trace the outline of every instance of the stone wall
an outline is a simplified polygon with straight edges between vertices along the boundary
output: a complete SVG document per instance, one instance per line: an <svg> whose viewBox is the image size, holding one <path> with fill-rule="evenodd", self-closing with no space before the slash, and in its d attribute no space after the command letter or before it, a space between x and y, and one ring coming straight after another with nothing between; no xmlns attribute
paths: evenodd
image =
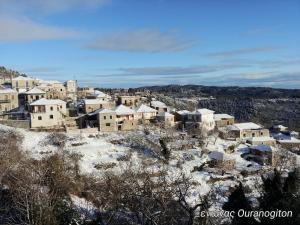
<svg viewBox="0 0 300 225"><path fill-rule="evenodd" d="M18 128L28 129L30 128L30 124L29 120L0 120L0 124L13 127Z"/></svg>

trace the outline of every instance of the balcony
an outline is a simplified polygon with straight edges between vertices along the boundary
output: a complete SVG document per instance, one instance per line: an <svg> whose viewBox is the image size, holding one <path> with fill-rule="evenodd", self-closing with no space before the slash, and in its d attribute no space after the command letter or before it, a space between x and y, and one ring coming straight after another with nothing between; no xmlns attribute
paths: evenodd
<svg viewBox="0 0 300 225"><path fill-rule="evenodd" d="M12 101L8 99L4 100L0 100L0 104L3 103L10 103Z"/></svg>
<svg viewBox="0 0 300 225"><path fill-rule="evenodd" d="M46 113L46 111L44 110L34 110L36 111L31 111L31 113Z"/></svg>

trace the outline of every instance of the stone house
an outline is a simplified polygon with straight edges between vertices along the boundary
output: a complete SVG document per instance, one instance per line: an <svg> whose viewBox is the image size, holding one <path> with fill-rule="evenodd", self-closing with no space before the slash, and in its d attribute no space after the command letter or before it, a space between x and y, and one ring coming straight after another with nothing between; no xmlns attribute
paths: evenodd
<svg viewBox="0 0 300 225"><path fill-rule="evenodd" d="M31 103L30 106L31 107L30 112L30 122L31 128L40 128L53 129L60 128L64 127L65 123L65 118L67 115L66 104L67 103L63 101L58 99L52 100L54 99L47 99L43 98L38 100Z"/></svg>
<svg viewBox="0 0 300 225"><path fill-rule="evenodd" d="M295 149L300 150L300 140L296 138L292 137L290 137L290 139L277 140L277 141L283 148L288 149L293 149L293 150Z"/></svg>
<svg viewBox="0 0 300 225"><path fill-rule="evenodd" d="M79 98L84 98L88 96L93 95L93 94L95 91L96 90L92 87L78 87L77 90L77 94Z"/></svg>
<svg viewBox="0 0 300 225"><path fill-rule="evenodd" d="M276 144L276 140L274 138L266 136L261 136L263 137L253 137L248 139L247 142L251 144L252 145L262 145L275 146Z"/></svg>
<svg viewBox="0 0 300 225"><path fill-rule="evenodd" d="M268 146L270 145L258 144L260 145L255 145L250 147L249 149L249 153L247 154L245 158L248 160L254 161L255 162L261 165L272 165L273 154L272 147Z"/></svg>
<svg viewBox="0 0 300 225"><path fill-rule="evenodd" d="M30 102L31 103L35 101L46 97L46 92L36 87L34 87L34 88L24 93L25 101L25 108L28 109L29 109Z"/></svg>
<svg viewBox="0 0 300 225"><path fill-rule="evenodd" d="M227 126L227 133L228 137L233 138L245 140L255 137L270 137L270 134L268 129L266 129L259 125L251 122L246 122L248 123L238 123L231 125Z"/></svg>
<svg viewBox="0 0 300 225"><path fill-rule="evenodd" d="M140 103L141 97L139 96L118 96L117 103L117 105L121 105L121 104L125 106L130 107L131 109L135 107Z"/></svg>
<svg viewBox="0 0 300 225"><path fill-rule="evenodd" d="M222 152L214 151L213 151L209 153L208 158L209 158L208 165L211 167L213 167L221 169L226 171L234 169L235 165L235 160L228 157Z"/></svg>
<svg viewBox="0 0 300 225"><path fill-rule="evenodd" d="M151 101L150 106L151 107L155 109L156 111L157 109L157 113L163 112L167 112L169 111L167 105L164 103L160 101L154 100L155 101Z"/></svg>
<svg viewBox="0 0 300 225"><path fill-rule="evenodd" d="M85 97L88 99L96 99L104 101L110 101L112 100L111 96L103 92L96 90L95 89L94 93L87 96Z"/></svg>
<svg viewBox="0 0 300 225"><path fill-rule="evenodd" d="M234 117L230 115L226 114L214 114L214 118L216 125L216 127L224 127L229 125L233 125L235 120L234 121Z"/></svg>
<svg viewBox="0 0 300 225"><path fill-rule="evenodd" d="M55 81L50 81L39 80L38 87L40 89L46 92L46 98L49 99L56 99L65 100L67 97L66 93L66 88L63 83L53 80Z"/></svg>
<svg viewBox="0 0 300 225"><path fill-rule="evenodd" d="M135 111L126 106L122 105L118 105L114 110L116 114L117 129L120 130L124 131L127 130L132 130L136 129L137 125L137 120L135 115Z"/></svg>
<svg viewBox="0 0 300 225"><path fill-rule="evenodd" d="M208 109L202 108L190 113L187 115L186 128L189 129L201 129L205 131L210 131L214 129L215 128L214 111Z"/></svg>
<svg viewBox="0 0 300 225"><path fill-rule="evenodd" d="M140 105L135 109L136 115L136 119L144 122L148 122L152 119L155 118L157 111L154 109L146 105L142 104Z"/></svg>
<svg viewBox="0 0 300 225"><path fill-rule="evenodd" d="M159 121L163 122L165 126L172 127L176 124L175 123L174 115L167 112L160 112L157 115L158 122Z"/></svg>
<svg viewBox="0 0 300 225"><path fill-rule="evenodd" d="M84 109L85 113L90 113L96 110L104 108L109 109L113 107L113 103L111 102L105 101L98 99L85 99L83 100L84 104Z"/></svg>
<svg viewBox="0 0 300 225"><path fill-rule="evenodd" d="M18 94L19 93L15 90L9 88L7 89L0 89L0 113L6 112L10 111L19 107Z"/></svg>
<svg viewBox="0 0 300 225"><path fill-rule="evenodd" d="M16 90L17 92L22 93L27 91L33 88L37 84L37 80L34 80L36 79L29 77L19 76L12 79L12 89Z"/></svg>
<svg viewBox="0 0 300 225"><path fill-rule="evenodd" d="M117 121L117 115L115 111L108 109L100 109L98 112L98 113L99 131L106 132L113 132L118 130Z"/></svg>
<svg viewBox="0 0 300 225"><path fill-rule="evenodd" d="M182 111L177 111L174 113L175 119L175 121L180 121L184 123L185 122L188 120L188 114L192 113L191 112L187 110L180 110Z"/></svg>

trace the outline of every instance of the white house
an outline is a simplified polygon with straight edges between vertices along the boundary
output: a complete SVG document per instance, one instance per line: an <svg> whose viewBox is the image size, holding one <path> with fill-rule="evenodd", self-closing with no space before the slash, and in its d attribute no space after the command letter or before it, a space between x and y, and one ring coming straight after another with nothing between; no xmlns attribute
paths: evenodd
<svg viewBox="0 0 300 225"><path fill-rule="evenodd" d="M174 115L167 112L159 112L157 115L158 120L164 122L164 123L166 126L170 126L171 127L175 125L175 122Z"/></svg>
<svg viewBox="0 0 300 225"><path fill-rule="evenodd" d="M111 100L111 96L105 93L98 90L95 90L93 94L91 96L97 99L104 101L109 101Z"/></svg>
<svg viewBox="0 0 300 225"><path fill-rule="evenodd" d="M95 111L95 110L104 108L108 109L112 107L112 103L107 101L103 101L102 99L85 99L83 100L85 108L85 113L89 113Z"/></svg>
<svg viewBox="0 0 300 225"><path fill-rule="evenodd" d="M192 125L190 124L195 124L196 128L200 128L206 130L206 131L210 131L214 129L215 128L214 111L208 109L202 108L203 109L198 109L195 111L188 114L187 123L186 121L187 126Z"/></svg>
<svg viewBox="0 0 300 225"><path fill-rule="evenodd" d="M126 106L122 105L118 105L114 110L114 111L116 114L116 120L118 128L118 130L132 130L136 128L137 122L136 118L135 117L135 111Z"/></svg>
<svg viewBox="0 0 300 225"><path fill-rule="evenodd" d="M142 104L138 106L135 110L136 114L136 118L140 120L149 120L155 117L157 112L158 111L146 105Z"/></svg>
<svg viewBox="0 0 300 225"><path fill-rule="evenodd" d="M168 108L166 104L160 101L154 100L152 102L151 100L150 106L155 109L158 111L156 112L168 112Z"/></svg>
<svg viewBox="0 0 300 225"><path fill-rule="evenodd" d="M35 87L30 90L24 93L25 97L25 98L26 103L30 103L29 104L35 101L46 97L46 92L42 90L37 87Z"/></svg>
<svg viewBox="0 0 300 225"><path fill-rule="evenodd" d="M31 109L30 112L30 118L31 128L61 128L64 126L65 120L66 115L67 117L66 102L63 101L58 99L52 100L54 99L48 99L42 98L30 104Z"/></svg>

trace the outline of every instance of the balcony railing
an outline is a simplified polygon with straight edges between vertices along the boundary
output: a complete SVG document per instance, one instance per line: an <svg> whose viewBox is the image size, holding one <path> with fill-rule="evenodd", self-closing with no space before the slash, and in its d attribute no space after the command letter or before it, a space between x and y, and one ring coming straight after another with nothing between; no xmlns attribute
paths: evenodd
<svg viewBox="0 0 300 225"><path fill-rule="evenodd" d="M12 101L8 99L5 100L0 100L0 103L10 103Z"/></svg>
<svg viewBox="0 0 300 225"><path fill-rule="evenodd" d="M32 113L46 113L46 111L44 110L37 110L35 111L30 112Z"/></svg>

